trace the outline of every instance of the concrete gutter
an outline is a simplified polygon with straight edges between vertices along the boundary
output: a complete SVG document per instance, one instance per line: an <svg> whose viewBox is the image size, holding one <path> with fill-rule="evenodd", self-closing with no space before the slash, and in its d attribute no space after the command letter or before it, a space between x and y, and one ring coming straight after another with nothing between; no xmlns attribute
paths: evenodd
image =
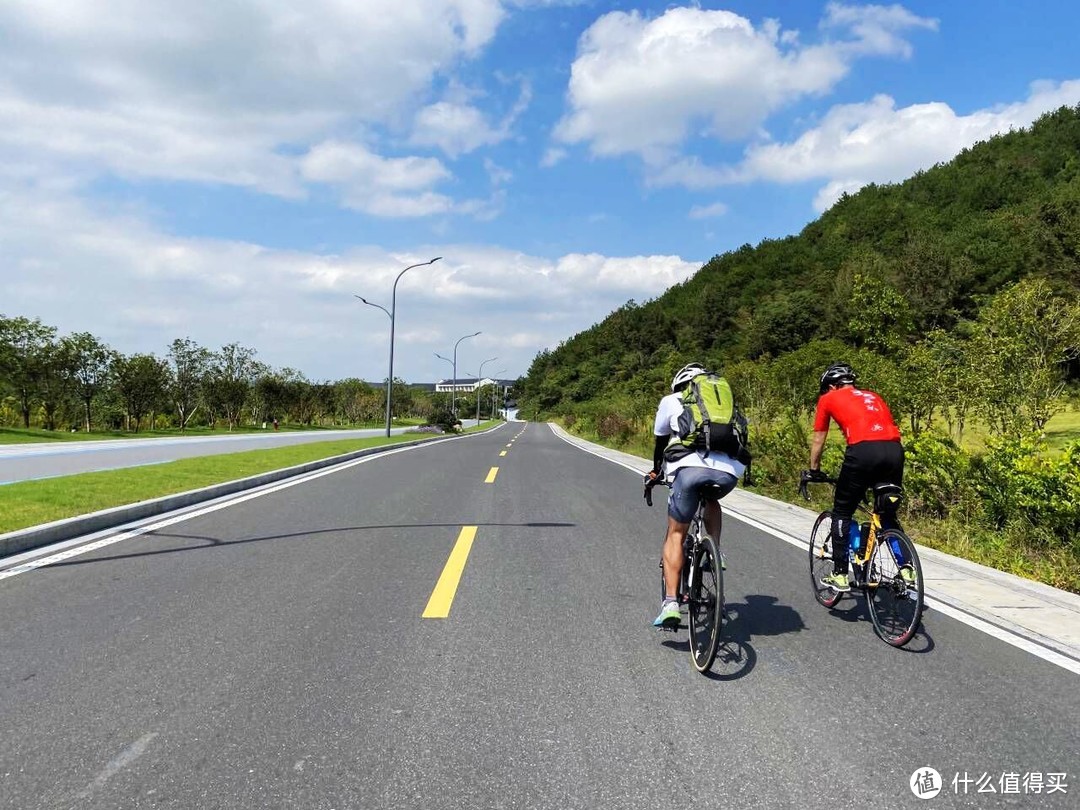
<svg viewBox="0 0 1080 810"><path fill-rule="evenodd" d="M92 533L182 509L187 507L364 457L402 448L457 439L463 436L446 434L360 450L236 480L133 504L120 506L0 535L0 565L3 558ZM480 435L503 426L497 425L489 430L467 435Z"/></svg>

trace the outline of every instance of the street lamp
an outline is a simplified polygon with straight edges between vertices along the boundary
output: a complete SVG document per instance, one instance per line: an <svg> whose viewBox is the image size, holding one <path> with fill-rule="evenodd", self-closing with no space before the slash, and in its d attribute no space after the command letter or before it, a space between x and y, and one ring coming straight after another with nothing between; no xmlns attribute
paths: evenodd
<svg viewBox="0 0 1080 810"><path fill-rule="evenodd" d="M453 366L453 361L449 358L443 356L437 353L434 353L436 357L443 360L452 366Z"/></svg>
<svg viewBox="0 0 1080 810"><path fill-rule="evenodd" d="M479 371L477 378L477 407L476 418L477 424L479 424L480 418L480 383L483 377L482 372L484 365L498 359L497 356L480 362Z"/></svg>
<svg viewBox="0 0 1080 810"><path fill-rule="evenodd" d="M493 387L492 406L492 416L494 417L496 410L496 397L500 387L499 381L500 377L498 376L508 371L505 368L494 373L495 375L495 386Z"/></svg>
<svg viewBox="0 0 1080 810"><path fill-rule="evenodd" d="M418 267L432 264L438 261L443 257L436 257L428 261L408 266L397 275L392 288L392 303L390 311L377 304L368 301L359 295L355 296L365 304L378 308L385 312L390 318L390 331L389 364L386 392L386 437L390 436L392 416L392 393L394 346L396 311L396 287L402 276L409 270Z"/></svg>
<svg viewBox="0 0 1080 810"><path fill-rule="evenodd" d="M454 348L452 364L453 368L452 401L451 412L456 420L456 379L457 357L457 350L459 345L463 340L478 336L482 332L478 332L459 338L455 344ZM439 355L435 355L445 360L448 359Z"/></svg>

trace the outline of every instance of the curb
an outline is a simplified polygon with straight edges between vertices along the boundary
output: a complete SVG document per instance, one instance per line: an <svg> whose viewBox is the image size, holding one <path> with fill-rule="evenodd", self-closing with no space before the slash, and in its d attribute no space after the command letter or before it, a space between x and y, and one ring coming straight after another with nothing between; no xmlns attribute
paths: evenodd
<svg viewBox="0 0 1080 810"><path fill-rule="evenodd" d="M155 516L333 466L366 456L377 455L386 451L447 441L471 435L483 435L502 426L502 424L477 433L448 436L444 435L359 450L348 453L181 493L112 508L15 531L0 535L0 564L7 557L117 526Z"/></svg>

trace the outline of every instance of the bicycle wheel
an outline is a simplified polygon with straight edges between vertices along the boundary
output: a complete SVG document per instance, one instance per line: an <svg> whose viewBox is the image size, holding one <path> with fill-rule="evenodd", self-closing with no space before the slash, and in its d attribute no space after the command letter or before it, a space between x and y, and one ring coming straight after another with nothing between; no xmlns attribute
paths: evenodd
<svg viewBox="0 0 1080 810"><path fill-rule="evenodd" d="M831 512L825 511L818 516L811 533L809 553L809 566L811 583L815 599L825 607L832 608L840 599L842 594L823 584L821 580L832 573L833 569L831 528L832 518Z"/></svg>
<svg viewBox="0 0 1080 810"><path fill-rule="evenodd" d="M719 551L716 542L706 532L702 531L700 541L692 553L692 568L688 585L689 598L688 609L690 653L695 668L700 672L708 671L715 659L721 635L724 603L723 576Z"/></svg>
<svg viewBox="0 0 1080 810"><path fill-rule="evenodd" d="M878 534L876 547L868 567L867 578L867 596L870 614L876 631L881 639L894 647L902 647L914 636L919 626L923 607L924 583L920 562L914 545L904 532L890 529L882 531Z"/></svg>

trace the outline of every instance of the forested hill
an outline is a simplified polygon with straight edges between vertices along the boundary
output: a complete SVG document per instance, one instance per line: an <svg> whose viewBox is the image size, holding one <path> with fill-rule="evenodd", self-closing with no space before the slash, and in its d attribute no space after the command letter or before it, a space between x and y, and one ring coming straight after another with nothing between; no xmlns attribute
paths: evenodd
<svg viewBox="0 0 1080 810"><path fill-rule="evenodd" d="M711 259L695 276L645 304L628 303L600 323L536 357L523 385L523 404L544 414L572 413L579 404L617 394L662 393L673 369L688 359L701 359L719 368L738 361L781 357L811 341L834 337L850 347L888 354L891 346L911 346L933 330L960 331L990 295L1028 276L1042 276L1056 290L1075 293L1080 281L1080 106L1045 115L1026 130L1010 132L966 150L952 160L893 185L871 185L843 198L798 235L742 248Z"/></svg>

